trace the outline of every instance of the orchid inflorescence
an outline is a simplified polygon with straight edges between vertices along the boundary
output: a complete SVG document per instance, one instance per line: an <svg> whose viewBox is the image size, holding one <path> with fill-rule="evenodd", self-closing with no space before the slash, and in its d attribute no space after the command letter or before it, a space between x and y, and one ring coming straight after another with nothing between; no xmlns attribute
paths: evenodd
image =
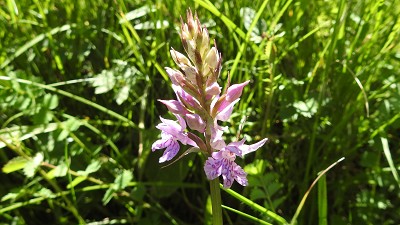
<svg viewBox="0 0 400 225"><path fill-rule="evenodd" d="M221 71L221 57L214 40L214 46L210 48L210 39L206 27L202 27L197 16L193 17L192 11L188 10L186 24L181 18L181 28L180 37L187 56L173 49L170 50L171 56L180 69L178 70L166 67L166 71L172 82L172 87L178 100L160 100L177 119L177 121L161 118L161 123L156 126L161 132L161 139L154 142L152 146L152 151L159 149L166 149L158 162L162 163L171 160L176 156L180 149L180 144L192 146L183 155L193 152L203 152L208 158L205 163L204 168L206 175L209 180L215 179L222 175L224 188L230 188L234 180L245 187L248 183L245 172L235 161L236 156L241 157L260 148L267 140L266 138L252 145L245 145L245 138L239 141L226 144L222 137L223 132L227 129L219 125L217 121L226 121L230 118L234 105L238 102L244 88L250 81L231 85L227 84L228 88L223 92L217 81ZM188 130L195 130L200 136Z"/></svg>

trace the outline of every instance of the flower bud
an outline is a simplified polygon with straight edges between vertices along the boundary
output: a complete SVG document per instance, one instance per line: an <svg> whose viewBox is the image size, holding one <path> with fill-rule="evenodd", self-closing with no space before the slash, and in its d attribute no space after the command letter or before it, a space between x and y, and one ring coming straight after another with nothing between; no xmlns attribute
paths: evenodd
<svg viewBox="0 0 400 225"><path fill-rule="evenodd" d="M205 26L202 30L202 41L200 45L200 52L203 57L208 52L209 48L209 43L210 41L208 31L206 27Z"/></svg>
<svg viewBox="0 0 400 225"><path fill-rule="evenodd" d="M192 38L192 37L189 31L187 24L186 24L182 21L181 20L182 25L181 23L181 38L186 39L184 40L188 40Z"/></svg>
<svg viewBox="0 0 400 225"><path fill-rule="evenodd" d="M207 54L206 58L205 59L206 64L213 70L217 67L219 59L219 57L217 49L214 47L212 47Z"/></svg>
<svg viewBox="0 0 400 225"><path fill-rule="evenodd" d="M189 81L193 83L193 85L197 86L197 83L196 78L198 75L197 69L194 67L190 65L191 66L186 65L182 65L180 66L186 76Z"/></svg>
<svg viewBox="0 0 400 225"><path fill-rule="evenodd" d="M189 39L191 40L186 40L185 44L184 45L185 50L190 60L195 63L197 62L196 59L196 45L194 41L195 40Z"/></svg>
<svg viewBox="0 0 400 225"><path fill-rule="evenodd" d="M214 82L214 83L207 87L206 90L207 99L211 99L213 95L214 96L219 95L221 91L221 88L217 82Z"/></svg>
<svg viewBox="0 0 400 225"><path fill-rule="evenodd" d="M204 121L202 119L198 114L186 114L186 121L188 125L191 129L196 130L202 133L205 131L206 125Z"/></svg>
<svg viewBox="0 0 400 225"><path fill-rule="evenodd" d="M177 51L172 48L171 48L170 52L172 57L174 61L178 66L183 65L191 65L191 64L188 58L184 55Z"/></svg>
<svg viewBox="0 0 400 225"><path fill-rule="evenodd" d="M170 78L173 84L178 85L180 85L185 79L184 75L179 71L177 70L172 69L168 67L165 67L166 71Z"/></svg>
<svg viewBox="0 0 400 225"><path fill-rule="evenodd" d="M201 107L200 104L195 97L185 91L181 86L177 85L172 85L172 87L179 100L190 110L194 109L198 109Z"/></svg>
<svg viewBox="0 0 400 225"><path fill-rule="evenodd" d="M165 105L166 105L169 111L175 114L178 114L183 115L187 113L189 113L188 112L180 102L176 100L157 100L159 101Z"/></svg>

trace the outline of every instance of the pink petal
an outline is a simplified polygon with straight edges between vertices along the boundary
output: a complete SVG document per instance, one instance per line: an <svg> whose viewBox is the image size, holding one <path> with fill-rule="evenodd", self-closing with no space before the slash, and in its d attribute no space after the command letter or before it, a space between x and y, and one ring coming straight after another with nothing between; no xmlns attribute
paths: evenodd
<svg viewBox="0 0 400 225"><path fill-rule="evenodd" d="M175 100L157 100L159 101L165 105L166 105L169 111L175 114L184 114L188 113L188 112L179 101Z"/></svg>
<svg viewBox="0 0 400 225"><path fill-rule="evenodd" d="M206 161L204 167L205 172L207 177L207 179L212 180L216 178L221 175L221 168L220 161L213 159L215 158L209 157Z"/></svg>
<svg viewBox="0 0 400 225"><path fill-rule="evenodd" d="M160 117L162 123L159 124L155 127L159 129L161 129L160 130L172 135L173 136L175 136L183 130L181 125L180 125L175 121L167 119Z"/></svg>
<svg viewBox="0 0 400 225"><path fill-rule="evenodd" d="M228 102L232 102L239 98L241 96L243 89L249 82L250 81L245 81L245 82L238 84L231 85L227 90L226 99Z"/></svg>
<svg viewBox="0 0 400 225"><path fill-rule="evenodd" d="M241 151L242 149L242 154L243 156L247 154L255 151L264 145L265 143L265 142L269 139L265 138L260 141L254 144L250 145L244 145L240 146Z"/></svg>
<svg viewBox="0 0 400 225"><path fill-rule="evenodd" d="M234 178L230 170L226 170L226 171L225 175L224 173L222 174L223 180L223 184L224 188L230 188L232 186L234 179Z"/></svg>
<svg viewBox="0 0 400 225"><path fill-rule="evenodd" d="M172 69L168 67L165 68L165 69L171 80L173 84L178 85L182 83L185 79L184 75L179 71L177 70Z"/></svg>
<svg viewBox="0 0 400 225"><path fill-rule="evenodd" d="M243 186L247 186L248 184L247 175L241 167L237 165L235 165L233 171L234 169L235 179L236 181Z"/></svg>
<svg viewBox="0 0 400 225"><path fill-rule="evenodd" d="M216 117L217 120L223 121L227 121L230 117L232 113L233 109L233 107L239 100L240 99L236 99L236 100L229 104L230 105L220 107L218 111L220 111L219 112Z"/></svg>
<svg viewBox="0 0 400 225"><path fill-rule="evenodd" d="M186 114L186 121L188 125L191 129L199 131L201 133L203 133L205 131L206 125L204 121L202 119L198 114Z"/></svg>
<svg viewBox="0 0 400 225"><path fill-rule="evenodd" d="M162 157L159 158L159 163L163 163L163 162L171 160L174 156L175 157L178 152L180 148L179 143L176 141L171 141L169 146L168 146L164 152Z"/></svg>
<svg viewBox="0 0 400 225"><path fill-rule="evenodd" d="M209 86L206 87L206 91L207 99L211 99L212 96L215 96L220 94L221 92L221 87L217 84L219 83L215 82Z"/></svg>
<svg viewBox="0 0 400 225"><path fill-rule="evenodd" d="M173 139L162 139L155 141L152 145L152 151L154 151L158 149L163 149L170 145L172 140Z"/></svg>

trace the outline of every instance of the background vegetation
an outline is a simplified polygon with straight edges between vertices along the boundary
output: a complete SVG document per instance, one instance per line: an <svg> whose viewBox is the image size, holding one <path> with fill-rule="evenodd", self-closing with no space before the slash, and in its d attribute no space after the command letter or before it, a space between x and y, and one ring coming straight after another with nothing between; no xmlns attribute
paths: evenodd
<svg viewBox="0 0 400 225"><path fill-rule="evenodd" d="M234 83L251 80L230 122L230 138L235 138L240 124L244 122L243 131L251 142L267 136L270 140L267 145L241 162L249 174L250 186L243 188L239 185L231 186L234 191L290 221L306 192L318 173L342 157L346 158L327 173L312 190L298 218L298 224L400 224L400 183L398 174L400 150L400 7L396 0L382 1L311 1L299 0L241 1L203 0L185 1L94 0L26 1L5 0L0 2L0 159L3 171L0 175L0 224L205 224L209 222L208 184L203 172L203 159L193 154L166 168L158 164L159 152L150 154L150 146L158 137L159 131L154 128L161 116L168 117L167 109L156 99L170 99L174 96L163 67L174 65L168 51L171 47L182 50L178 32L180 17L189 7L196 11L200 19L208 28L223 56L222 82L226 81L229 70ZM273 219L223 192L223 204L273 224L278 224ZM252 220L225 208L225 224L254 224Z"/></svg>

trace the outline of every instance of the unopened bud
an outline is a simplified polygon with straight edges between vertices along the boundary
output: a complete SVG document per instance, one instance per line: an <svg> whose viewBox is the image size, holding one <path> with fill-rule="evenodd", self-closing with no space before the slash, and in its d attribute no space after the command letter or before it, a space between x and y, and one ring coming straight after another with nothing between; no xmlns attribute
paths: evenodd
<svg viewBox="0 0 400 225"><path fill-rule="evenodd" d="M202 133L205 131L206 125L204 121L202 119L198 114L186 114L186 121L188 125L191 129L196 130Z"/></svg>
<svg viewBox="0 0 400 225"><path fill-rule="evenodd" d="M180 85L185 79L184 75L179 71L177 70L172 69L168 67L165 67L166 71L170 78L173 84L178 85Z"/></svg>
<svg viewBox="0 0 400 225"><path fill-rule="evenodd" d="M206 93L209 98L211 98L213 96L219 95L221 91L221 88L217 82L214 82L214 83L207 87L206 89Z"/></svg>
<svg viewBox="0 0 400 225"><path fill-rule="evenodd" d="M182 65L180 66L187 78L190 82L192 82L196 87L197 85L197 81L196 77L198 76L198 73L196 68L190 65L191 66L186 65Z"/></svg>
<svg viewBox="0 0 400 225"><path fill-rule="evenodd" d="M191 65L191 64L188 58L184 55L177 51L172 48L170 51L172 57L174 61L178 66L183 65Z"/></svg>
<svg viewBox="0 0 400 225"><path fill-rule="evenodd" d="M219 57L217 49L214 47L212 47L207 54L206 59L205 57L205 62L207 63L210 68L214 70L217 66L218 65Z"/></svg>
<svg viewBox="0 0 400 225"><path fill-rule="evenodd" d="M184 114L188 113L188 109L187 111L180 102L176 100L158 100L162 103L167 106L168 110L173 113L176 114L184 115Z"/></svg>
<svg viewBox="0 0 400 225"><path fill-rule="evenodd" d="M200 52L203 57L204 57L205 54L207 54L207 52L209 49L209 41L210 43L208 31L206 27L205 26L202 30L202 38L200 46Z"/></svg>

